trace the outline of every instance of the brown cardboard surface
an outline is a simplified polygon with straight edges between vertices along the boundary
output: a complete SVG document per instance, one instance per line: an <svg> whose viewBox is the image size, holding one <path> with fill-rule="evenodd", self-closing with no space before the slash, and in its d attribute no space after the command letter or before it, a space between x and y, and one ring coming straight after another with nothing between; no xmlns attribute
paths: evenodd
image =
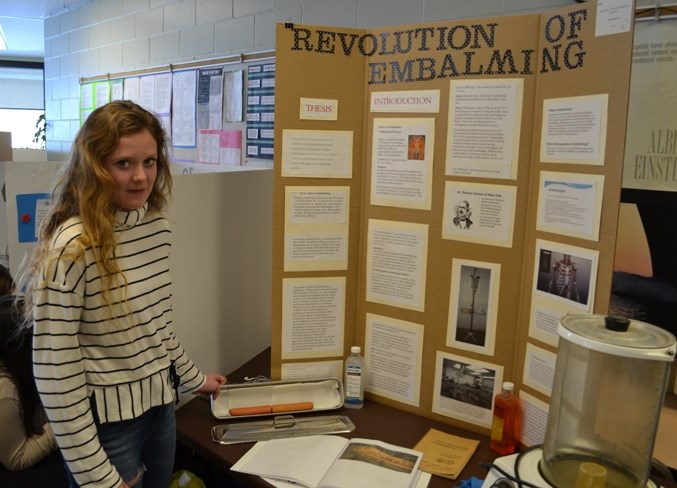
<svg viewBox="0 0 677 488"><path fill-rule="evenodd" d="M272 309L271 374L273 378L280 378L281 356L282 280L287 277L312 276L346 276L345 334L344 339L346 349L356 341L355 321L357 306L357 279L360 232L359 226L363 205L362 184L364 121L365 87L365 60L360 56L343 56L338 54L320 53L310 56L308 51L294 50L294 37L284 24L278 24L277 31L275 125L275 141L282 141L283 129L329 130L353 130L353 169L352 178L338 181L334 179L281 177L281 154L277 149L274 156ZM320 186L325 185L350 186L350 216L348 252L348 270L339 272L284 273L284 231L285 211L284 194L286 186ZM339 100L338 121L300 120L299 114L301 97ZM343 33L360 35L365 31L353 29L340 29ZM314 27L329 31L335 28Z"/></svg>
<svg viewBox="0 0 677 488"><path fill-rule="evenodd" d="M555 349L530 338L528 331L536 238L546 239L600 251L594 313L604 313L608 307L618 211L633 31L599 37L595 36L595 1L541 14L456 20L426 24L366 30L311 26L296 26L318 43L311 49L300 43L293 30L282 25L277 29L275 156L273 231L272 378L280 378L281 364L282 280L287 277L346 276L345 356L352 344L365 345L365 315L377 314L423 324L423 358L419 407L368 394L373 400L454 425L482 432L487 429L432 412L436 351L442 351L503 367L503 377L520 387L527 341L549 350ZM478 182L478 178L449 177L445 172L450 80L521 78L524 84L518 166L515 179L479 179L479 183L514 186L517 190L512 247L503 247L442 239L445 181ZM340 185L350 185L351 197L348 270L337 272L283 272L284 235L284 188L289 185ZM424 210L372 205L370 201L372 134L375 118L435 118L435 138L431 210ZM369 218L426 224L429 230L425 306L422 312L365 301L366 243ZM472 351L458 351L446 346L452 262L456 258L500 264L501 270L495 352L492 356ZM605 162L600 166L541 163L539 153L543 102L547 99L590 95L609 94ZM556 171L605 175L599 243L536 231L540 171ZM351 180L291 178L281 176L281 145L283 129L354 130L353 175ZM440 113L371 113L369 104L372 91L440 90ZM336 122L299 120L298 107L300 96L339 100L339 116ZM573 18L585 18L580 27L549 43L543 32L555 23L568 26ZM348 56L345 40L354 33L361 41L365 57L354 48ZM549 71L542 62L545 53L559 52L557 69ZM584 64L574 68L575 57L564 59L567 48L572 56L579 48L585 51ZM423 47L421 39L426 33L444 33ZM404 33L400 52L387 42ZM410 53L406 48L407 32L419 50ZM393 66L406 67L409 60L411 69L394 74ZM525 386L526 391L547 400L543 395Z"/></svg>

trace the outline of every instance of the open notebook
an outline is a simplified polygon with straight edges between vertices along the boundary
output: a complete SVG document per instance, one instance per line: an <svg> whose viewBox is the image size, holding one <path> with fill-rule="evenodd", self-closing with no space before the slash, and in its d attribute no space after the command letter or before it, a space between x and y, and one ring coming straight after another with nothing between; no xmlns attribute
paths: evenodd
<svg viewBox="0 0 677 488"><path fill-rule="evenodd" d="M318 435L262 441L258 442L230 469L237 471L261 476L273 485L285 488L303 486L309 488L372 488L376 486L386 486L390 488L417 488L427 486L431 474L420 472L419 467L422 456L420 452L375 440L357 438L349 439L332 435Z"/></svg>

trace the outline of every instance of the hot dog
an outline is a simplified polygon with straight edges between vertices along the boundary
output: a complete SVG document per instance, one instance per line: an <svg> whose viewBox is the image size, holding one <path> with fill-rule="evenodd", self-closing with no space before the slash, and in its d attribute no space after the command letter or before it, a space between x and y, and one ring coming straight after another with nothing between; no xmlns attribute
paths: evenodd
<svg viewBox="0 0 677 488"><path fill-rule="evenodd" d="M313 402L296 402L294 403L276 404L272 405L272 412L275 413L308 410L312 410L314 405Z"/></svg>
<svg viewBox="0 0 677 488"><path fill-rule="evenodd" d="M259 405L255 406L231 408L229 411L230 416L239 416L258 415L272 413L280 413L307 410L312 410L314 406L313 402L296 402L290 403L268 405Z"/></svg>
<svg viewBox="0 0 677 488"><path fill-rule="evenodd" d="M232 416L238 416L255 415L271 413L272 410L271 405L257 405L259 406L254 406L233 408L229 409L229 414Z"/></svg>

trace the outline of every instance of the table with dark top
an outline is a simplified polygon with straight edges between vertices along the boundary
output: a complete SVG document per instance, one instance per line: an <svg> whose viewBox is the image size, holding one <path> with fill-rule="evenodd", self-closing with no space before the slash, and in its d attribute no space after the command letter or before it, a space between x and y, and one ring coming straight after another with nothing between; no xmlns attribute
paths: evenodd
<svg viewBox="0 0 677 488"><path fill-rule="evenodd" d="M346 415L355 425L355 430L343 436L352 438L357 437L379 440L404 447L412 448L431 427L458 436L479 440L480 444L472 458L457 479L458 481L475 476L481 479L486 477L487 471L479 462L490 462L497 456L488 448L488 437L381 404L366 400L363 409L340 409L316 413L312 415ZM211 415L210 402L202 397L198 397L191 400L176 411L177 437L179 442L213 464L227 471L252 447L254 443L246 443L223 445L214 442L211 437L211 427L226 422ZM243 383L245 377L268 376L270 371L270 349L266 349L247 363L228 375L228 383ZM259 477L234 472L230 472L232 477L244 481L247 486L271 488L270 485ZM452 480L433 475L428 488L452 487Z"/></svg>
<svg viewBox="0 0 677 488"><path fill-rule="evenodd" d="M340 409L315 413L311 415L346 415L355 425L355 430L347 434L339 434L345 437L376 439L393 444L411 448L431 428L462 437L480 440L478 448L455 482L445 478L433 475L428 486L432 488L447 488L473 476L483 480L488 473L481 463L491 463L498 455L489 449L489 440L487 436L469 431L375 402L366 400L363 409ZM246 443L223 445L214 442L211 437L211 427L227 422L212 415L209 400L202 397L196 397L178 409L176 416L178 443L191 450L208 462L226 472L241 485L255 487L268 488L272 486L259 477L230 471L231 467L252 447L254 443ZM236 370L228 375L228 383L244 383L246 377L268 376L270 371L270 349L266 349ZM660 485L666 488L677 488L677 483L669 480L659 479Z"/></svg>

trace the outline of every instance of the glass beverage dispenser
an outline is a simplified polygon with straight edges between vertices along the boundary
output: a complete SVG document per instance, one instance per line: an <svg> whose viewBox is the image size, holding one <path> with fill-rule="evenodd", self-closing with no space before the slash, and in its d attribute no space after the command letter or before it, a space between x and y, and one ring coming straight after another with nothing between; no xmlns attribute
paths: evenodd
<svg viewBox="0 0 677 488"><path fill-rule="evenodd" d="M557 327L560 339L542 457L539 467L544 478L554 487L598 486L621 488L645 488L648 482L656 431L669 375L670 366L675 357L676 341L674 336L661 328L637 321L597 315L574 315L564 316Z"/></svg>

